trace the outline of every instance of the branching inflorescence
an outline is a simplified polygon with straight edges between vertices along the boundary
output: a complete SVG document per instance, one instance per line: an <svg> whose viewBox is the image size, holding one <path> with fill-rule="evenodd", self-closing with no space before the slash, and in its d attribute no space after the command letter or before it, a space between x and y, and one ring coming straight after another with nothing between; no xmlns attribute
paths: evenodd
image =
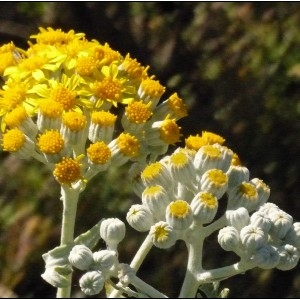
<svg viewBox="0 0 300 300"><path fill-rule="evenodd" d="M187 270L179 297L195 297L199 286L220 281L254 268L289 270L297 265L299 258L300 236L300 223L294 223L291 216L272 203L267 203L271 190L262 180L250 177L248 169L240 164L238 156L224 145L225 140L219 135L208 132L186 138L184 146L161 158L167 151L169 146L177 143L181 136L178 120L187 115L187 108L176 92L160 103L166 89L154 77L148 75L149 67L144 67L128 54L124 57L106 44L87 40L82 33L40 28L40 32L32 37L27 50L19 49L12 43L0 46L0 71L4 84L0 92L1 144L3 149L25 159L34 158L48 166L61 188L61 198L63 202L63 219L60 246L43 255L47 267L42 277L58 289L57 297L70 297L72 269L78 269L84 272L78 284L86 295L97 295L106 285L108 296L113 297L125 295L132 297L167 297L135 275L152 245L164 249L175 245L177 240L182 240L187 244L188 254ZM123 165L131 161L129 172L134 192L141 198L141 203L132 205L127 213L126 220L135 230L149 233L129 266L118 261L118 245L125 237L125 225L121 220L114 218L102 220L89 231L74 239L74 229L78 197L90 179L109 168ZM204 239L218 231L218 243L226 251L232 251L240 258L237 262L226 267L204 270L202 263ZM106 242L108 248L92 252L100 237ZM223 214L218 213L220 203L225 209Z"/></svg>

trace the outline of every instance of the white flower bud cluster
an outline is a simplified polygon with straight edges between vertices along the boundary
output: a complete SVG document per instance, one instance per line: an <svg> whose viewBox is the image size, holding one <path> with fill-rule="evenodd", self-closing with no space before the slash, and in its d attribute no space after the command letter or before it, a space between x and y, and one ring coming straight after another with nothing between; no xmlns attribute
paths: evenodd
<svg viewBox="0 0 300 300"><path fill-rule="evenodd" d="M261 268L266 269L276 268L282 270L290 270L296 266L300 257L300 222L293 223L293 218L273 203L265 203L249 216L248 211L243 207L233 210L228 210L225 214L228 225L220 230L218 236L218 241L221 247L227 251L233 251L243 259Z"/></svg>
<svg viewBox="0 0 300 300"><path fill-rule="evenodd" d="M293 223L293 218L274 204L266 202L270 195L270 189L263 181L257 178L250 179L249 170L245 167L237 164L232 150L217 143L209 143L200 147L197 151L189 148L178 148L171 154L156 162L151 163L142 170L140 178L135 181L136 190L141 198L142 204L133 204L127 214L127 221L133 228L141 232L148 231L154 245L164 249L173 246L178 239L184 239L188 241L192 238L196 238L202 228L208 226L213 227L218 211L219 203L227 201L227 208L222 217L226 225L219 225L218 243L225 251L233 251L244 261L265 269L276 267L281 270L287 270L295 267L299 259L300 239L300 222Z"/></svg>
<svg viewBox="0 0 300 300"><path fill-rule="evenodd" d="M86 246L82 244L74 246L70 252L68 259L72 266L82 271L88 271L83 274L79 281L80 289L87 295L97 295L103 288L105 281L112 276L116 277L119 263L118 258L118 254L116 249L119 242L122 241L125 235L125 225L120 219L113 218L103 220L100 226L100 235L107 244L108 249L105 249L93 252Z"/></svg>

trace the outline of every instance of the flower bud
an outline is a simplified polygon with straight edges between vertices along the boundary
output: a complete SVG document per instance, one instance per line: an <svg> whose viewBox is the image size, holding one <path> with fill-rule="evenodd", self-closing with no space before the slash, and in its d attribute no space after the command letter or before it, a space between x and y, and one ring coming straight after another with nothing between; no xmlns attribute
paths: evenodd
<svg viewBox="0 0 300 300"><path fill-rule="evenodd" d="M264 214L269 217L270 213L280 210L278 206L273 203L269 202L268 202L264 204L259 207L258 211Z"/></svg>
<svg viewBox="0 0 300 300"><path fill-rule="evenodd" d="M232 188L240 184L244 181L249 181L249 171L246 167L238 165L231 165L229 169L226 174L227 174L229 181L228 179L228 184L229 188Z"/></svg>
<svg viewBox="0 0 300 300"><path fill-rule="evenodd" d="M261 247L253 254L252 259L257 265L257 267L264 269L270 269L275 268L278 264L280 260L280 257L278 252L275 247L267 244Z"/></svg>
<svg viewBox="0 0 300 300"><path fill-rule="evenodd" d="M280 261L276 268L280 270L285 271L289 270L293 268L298 264L299 258L299 252L296 247L293 246L288 244L285 244L278 248L278 250L280 257Z"/></svg>
<svg viewBox="0 0 300 300"><path fill-rule="evenodd" d="M151 226L149 234L153 244L157 247L162 249L166 249L169 248L175 244L177 238L175 233L173 227L171 226L167 223L163 221L161 221Z"/></svg>
<svg viewBox="0 0 300 300"><path fill-rule="evenodd" d="M102 271L108 270L114 265L117 260L117 254L115 251L109 250L101 250L93 253L93 258L95 263L94 266L98 269Z"/></svg>
<svg viewBox="0 0 300 300"><path fill-rule="evenodd" d="M80 287L83 293L90 296L98 294L103 289L105 280L102 274L102 272L96 271L91 271L86 273L80 278L79 283Z"/></svg>
<svg viewBox="0 0 300 300"><path fill-rule="evenodd" d="M255 251L262 246L266 242L267 238L266 234L264 232L261 228L253 226L254 225L250 224L241 229L240 235L241 241L247 253L251 253Z"/></svg>
<svg viewBox="0 0 300 300"><path fill-rule="evenodd" d="M192 223L193 219L193 217L191 209L189 205L186 201L182 200L175 200L177 201L173 201L167 206L166 213L166 219L167 223L171 225L174 229L180 230L184 230L188 228Z"/></svg>
<svg viewBox="0 0 300 300"><path fill-rule="evenodd" d="M249 182L244 182L228 190L228 207L232 209L237 208L242 206L244 207L250 212L256 209L258 205L258 194L255 185Z"/></svg>
<svg viewBox="0 0 300 300"><path fill-rule="evenodd" d="M160 185L153 185L155 186L150 186L146 188L142 194L142 203L149 209L156 220L164 220L165 218L165 214L166 208L170 202L169 197L165 189Z"/></svg>
<svg viewBox="0 0 300 300"><path fill-rule="evenodd" d="M235 227L231 226L226 226L219 231L218 236L218 242L222 248L226 251L233 251L238 247L239 241L239 233L237 229Z"/></svg>
<svg viewBox="0 0 300 300"><path fill-rule="evenodd" d="M247 209L243 207L239 207L238 209L232 210L227 210L225 214L225 215L228 225L235 227L237 230L241 230L244 227L249 224L250 219L249 214Z"/></svg>
<svg viewBox="0 0 300 300"><path fill-rule="evenodd" d="M297 248L299 248L300 246L300 222L295 222L289 230L284 238L284 241L288 244L290 244Z"/></svg>
<svg viewBox="0 0 300 300"><path fill-rule="evenodd" d="M211 169L207 171L206 171L201 178L200 182L200 186L201 190L212 194L218 199L220 199L226 191L228 186L228 178L226 174L222 171L218 169Z"/></svg>
<svg viewBox="0 0 300 300"><path fill-rule="evenodd" d="M233 154L231 150L226 147L216 144L212 145L205 145L201 147L198 151L195 156L194 163L195 168L196 168L199 175L200 175L211 169L219 169L225 172L228 170Z"/></svg>
<svg viewBox="0 0 300 300"><path fill-rule="evenodd" d="M100 226L100 235L101 237L107 244L112 250L116 248L117 244L123 240L125 236L125 224L120 220L116 218L111 218L103 220Z"/></svg>
<svg viewBox="0 0 300 300"><path fill-rule="evenodd" d="M75 267L80 270L86 270L89 268L93 261L93 254L91 250L87 247L84 245L75 245L72 249L69 255L69 262Z"/></svg>
<svg viewBox="0 0 300 300"><path fill-rule="evenodd" d="M126 219L130 226L134 228L136 230L141 232L148 231L150 228L154 223L153 215L150 211L145 205L136 204L131 206L127 214Z"/></svg>
<svg viewBox="0 0 300 300"><path fill-rule="evenodd" d="M254 178L249 182L253 183L256 187L258 194L258 200L259 206L264 204L265 203L266 203L269 198L270 194L270 188L261 180L257 178Z"/></svg>
<svg viewBox="0 0 300 300"><path fill-rule="evenodd" d="M269 218L268 218L265 213L264 215L261 211L257 211L252 214L250 218L250 222L253 226L258 227L260 227L263 231L267 233L270 230L271 226L271 222Z"/></svg>
<svg viewBox="0 0 300 300"><path fill-rule="evenodd" d="M284 237L292 226L293 222L293 220L292 216L291 216L282 210L280 208L279 210L271 212L269 216L271 223L270 234L281 239Z"/></svg>
<svg viewBox="0 0 300 300"><path fill-rule="evenodd" d="M218 202L217 198L213 195L209 193L205 192L201 192L197 194L196 194L191 203L191 208L193 213L194 221L195 219L198 223L205 224L209 223L214 219L218 209Z"/></svg>

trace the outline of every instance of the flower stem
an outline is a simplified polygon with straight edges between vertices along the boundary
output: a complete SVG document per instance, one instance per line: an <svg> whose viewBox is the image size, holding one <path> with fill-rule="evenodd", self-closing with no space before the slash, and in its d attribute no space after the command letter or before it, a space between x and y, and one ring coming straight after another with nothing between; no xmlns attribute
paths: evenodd
<svg viewBox="0 0 300 300"><path fill-rule="evenodd" d="M63 212L61 232L61 240L60 245L64 245L73 242L74 236L75 221L76 217L77 205L80 191L72 188L66 185L61 185L61 199L63 202ZM69 286L64 288L58 288L57 293L57 298L70 298L71 291L72 273L68 277L69 282Z"/></svg>
<svg viewBox="0 0 300 300"><path fill-rule="evenodd" d="M197 276L202 269L202 259L203 243L204 237L200 236L196 238L191 242L187 243L188 251L188 259L187 268L183 284L180 293L179 298L195 298L199 285L198 281Z"/></svg>
<svg viewBox="0 0 300 300"><path fill-rule="evenodd" d="M147 236L137 252L134 257L131 263L130 262L130 267L131 267L137 272L145 258L151 249L153 245L152 243L149 235L147 235ZM121 294L122 292L116 289L115 289L109 294L109 298L118 298Z"/></svg>

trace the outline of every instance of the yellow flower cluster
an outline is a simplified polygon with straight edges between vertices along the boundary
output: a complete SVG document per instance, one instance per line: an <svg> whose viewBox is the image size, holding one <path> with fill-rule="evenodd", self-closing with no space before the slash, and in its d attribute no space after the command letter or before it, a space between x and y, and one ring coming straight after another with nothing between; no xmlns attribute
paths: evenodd
<svg viewBox="0 0 300 300"><path fill-rule="evenodd" d="M0 94L1 143L2 149L26 158L33 157L50 166L59 183L71 185L82 178L88 179L111 164L121 165L131 160L147 163L150 153L153 158L166 152L169 145L177 143L181 135L177 121L187 115L187 109L181 98L175 93L159 103L166 90L155 77L148 74L150 68L142 65L128 54L124 56L112 49L107 43L102 44L95 40L88 40L83 33L76 33L72 30L65 32L60 29L40 28L40 32L30 37L28 49L19 49L11 42L0 47L0 75L4 81ZM76 159L81 156L80 165Z"/></svg>

